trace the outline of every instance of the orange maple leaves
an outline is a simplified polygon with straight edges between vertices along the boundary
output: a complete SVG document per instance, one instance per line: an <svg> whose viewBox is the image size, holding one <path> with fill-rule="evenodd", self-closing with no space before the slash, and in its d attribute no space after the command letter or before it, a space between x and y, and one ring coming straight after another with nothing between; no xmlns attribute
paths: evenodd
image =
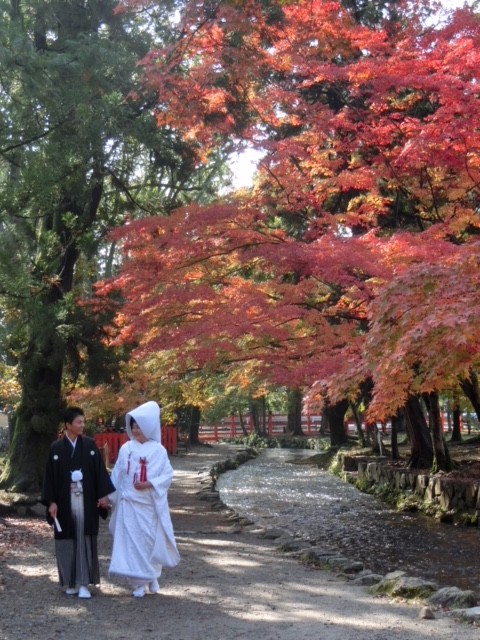
<svg viewBox="0 0 480 640"><path fill-rule="evenodd" d="M480 62L480 23L469 9L460 10L441 25L423 25L413 3L403 8L403 21L387 15L384 25L362 26L338 2L220 2L210 15L202 4L188 2L177 40L160 52L151 52L143 61L147 85L158 93L158 122L198 141L200 157L214 147L250 144L266 151L255 187L247 196L204 209L193 206L176 212L171 218L146 220L125 228L127 259L116 283L126 299L124 337L137 336L142 353L174 347L179 351L178 367L226 366L249 358L258 362L265 377L280 384L309 386L321 378L333 399L355 395L362 380L372 376L375 383L372 417L384 417L394 412L410 393L448 389L471 367L478 367L478 253L480 162L480 130L477 79Z"/></svg>

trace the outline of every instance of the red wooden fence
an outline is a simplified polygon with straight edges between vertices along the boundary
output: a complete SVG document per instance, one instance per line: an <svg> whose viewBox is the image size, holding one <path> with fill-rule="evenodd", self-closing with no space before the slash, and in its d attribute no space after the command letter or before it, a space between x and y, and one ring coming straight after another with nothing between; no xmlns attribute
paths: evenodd
<svg viewBox="0 0 480 640"><path fill-rule="evenodd" d="M239 417L237 416L230 416L213 425L201 425L199 431L199 439L203 442L216 442L223 439L231 439L244 436ZM287 416L283 414L270 414L266 417L265 434L271 437L280 436L285 434L287 425ZM320 434L321 420L321 415L302 414L302 430L303 434L309 437L316 437ZM251 416L244 417L244 426L248 435L254 431L253 420ZM386 423L377 423L377 427L383 434L390 433L391 427L390 421ZM352 434L356 432L356 426L351 419L343 425L346 432ZM445 431L448 431L448 422L442 414L442 419ZM363 428L365 431L365 424Z"/></svg>
<svg viewBox="0 0 480 640"><path fill-rule="evenodd" d="M199 439L204 442L217 441L226 438L231 438L242 437L244 434L238 416L232 416L219 421L221 422L211 426L201 425L199 432ZM283 414L270 414L267 416L266 429L266 435L271 436L278 436L286 433L287 416ZM321 423L321 417L308 414L302 415L302 430L305 435L314 437L319 435ZM253 420L251 416L247 416L244 420L244 425L248 434L254 431Z"/></svg>
<svg viewBox="0 0 480 640"><path fill-rule="evenodd" d="M111 465L116 461L120 447L129 440L126 432L119 433L113 432L105 432L94 435L95 442L100 450L104 450L105 445L108 452L108 461ZM161 432L161 438L163 446L166 448L169 454L174 455L177 453L177 431L175 427L162 427Z"/></svg>
<svg viewBox="0 0 480 640"><path fill-rule="evenodd" d="M162 444L167 450L169 454L174 455L177 453L177 431L176 427L168 426L163 426L161 430Z"/></svg>

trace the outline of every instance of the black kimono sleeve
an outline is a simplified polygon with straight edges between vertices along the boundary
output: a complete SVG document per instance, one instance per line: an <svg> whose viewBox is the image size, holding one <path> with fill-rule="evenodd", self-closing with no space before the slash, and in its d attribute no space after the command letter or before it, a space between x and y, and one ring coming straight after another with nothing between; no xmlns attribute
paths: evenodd
<svg viewBox="0 0 480 640"><path fill-rule="evenodd" d="M70 476L68 464L68 456L65 455L65 446L63 440L59 439L52 444L50 448L46 464L44 480L41 501L46 507L46 516L48 524L53 524L53 521L48 512L49 505L53 502L57 504L59 511L58 517L65 527L69 518L70 506Z"/></svg>

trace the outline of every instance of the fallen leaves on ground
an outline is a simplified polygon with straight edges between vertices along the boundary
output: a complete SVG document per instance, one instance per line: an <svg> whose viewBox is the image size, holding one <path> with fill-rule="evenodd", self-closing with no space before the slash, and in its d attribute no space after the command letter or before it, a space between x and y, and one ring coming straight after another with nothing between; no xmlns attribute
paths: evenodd
<svg viewBox="0 0 480 640"><path fill-rule="evenodd" d="M51 536L51 529L45 521L34 518L0 517L0 555L13 548L25 547L30 545L34 545L39 538L46 538Z"/></svg>

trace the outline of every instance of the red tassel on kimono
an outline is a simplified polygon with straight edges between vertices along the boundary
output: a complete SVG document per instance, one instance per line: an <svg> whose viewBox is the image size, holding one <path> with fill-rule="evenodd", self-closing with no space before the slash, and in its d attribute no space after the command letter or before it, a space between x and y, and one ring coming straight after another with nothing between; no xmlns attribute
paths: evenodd
<svg viewBox="0 0 480 640"><path fill-rule="evenodd" d="M147 480L147 471L146 467L147 463L147 459L145 458L140 458L140 482L146 482Z"/></svg>

